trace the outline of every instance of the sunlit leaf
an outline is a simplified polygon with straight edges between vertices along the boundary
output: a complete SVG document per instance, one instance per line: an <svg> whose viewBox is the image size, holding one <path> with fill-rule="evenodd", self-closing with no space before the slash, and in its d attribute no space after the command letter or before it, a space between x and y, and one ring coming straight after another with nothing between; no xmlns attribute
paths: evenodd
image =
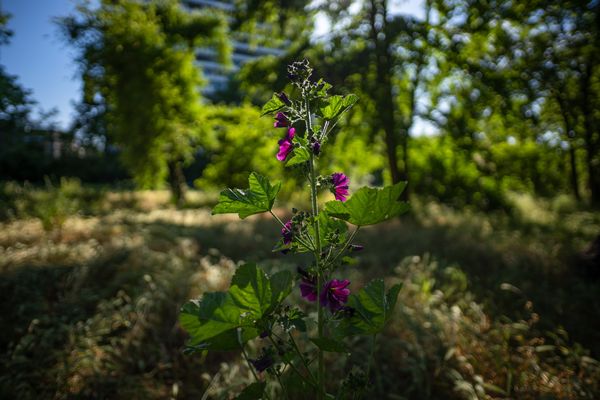
<svg viewBox="0 0 600 400"><path fill-rule="evenodd" d="M285 107L285 103L282 102L277 95L278 94L273 93L272 97L262 108L261 113L261 117L267 114L271 114L280 110Z"/></svg>
<svg viewBox="0 0 600 400"><path fill-rule="evenodd" d="M381 189L364 187L360 189L349 198L346 202L338 201L331 201L326 203L325 210L329 215L349 222L355 225L362 226L376 224L398 216L408 211L409 207L407 203L399 201L400 196L406 186L406 182L400 182L394 185L385 187Z"/></svg>
<svg viewBox="0 0 600 400"><path fill-rule="evenodd" d="M270 211L281 186L280 181L272 186L267 178L253 171L249 177L249 189L227 189L221 192L218 203L212 210L212 215L216 214L237 213L242 219L254 214Z"/></svg>
<svg viewBox="0 0 600 400"><path fill-rule="evenodd" d="M341 96L337 95L329 97L320 108L321 116L326 120L333 120L339 117L343 113L349 109L358 101L358 97L354 94L350 94L346 96Z"/></svg>

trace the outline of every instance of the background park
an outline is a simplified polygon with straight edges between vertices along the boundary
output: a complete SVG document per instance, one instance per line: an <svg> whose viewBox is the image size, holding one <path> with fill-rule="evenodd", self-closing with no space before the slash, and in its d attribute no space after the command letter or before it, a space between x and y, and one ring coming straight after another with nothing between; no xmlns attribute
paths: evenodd
<svg viewBox="0 0 600 400"><path fill-rule="evenodd" d="M306 187L298 173L276 158L281 133L260 110L276 91L294 95L286 67L305 58L336 95L358 95L359 102L341 117L317 163L328 173L342 171L350 178L350 195L362 186L376 187L409 181L402 198L410 203L410 212L383 224L362 229L355 238L364 248L343 268L356 289L374 277L403 284L394 313L373 350L374 368L368 373L364 399L592 399L600 397L600 25L600 1L417 0L244 1L158 0L29 1L4 0L0 5L0 399L225 399L234 398L254 379L250 368L235 352L184 353L188 335L179 323L179 310L188 299L225 289L240 262L256 262L269 271L296 270L304 256L272 251L282 234L280 225L261 214L240 221L234 215L210 215L223 188L246 188L251 170L283 183L273 213L289 219L292 207L310 210ZM351 385L357 374L344 359L328 352L325 362L332 380L326 386ZM366 357L370 350L367 341L352 338L353 358ZM290 385L289 398L309 398ZM291 299L303 305L296 280ZM248 345L255 351L261 347L259 338ZM335 198L323 191L323 201Z"/></svg>

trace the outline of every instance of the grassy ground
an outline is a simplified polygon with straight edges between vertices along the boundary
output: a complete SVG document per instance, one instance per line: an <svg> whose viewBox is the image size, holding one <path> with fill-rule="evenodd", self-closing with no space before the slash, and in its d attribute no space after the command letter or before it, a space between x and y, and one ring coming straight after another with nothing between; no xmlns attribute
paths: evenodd
<svg viewBox="0 0 600 400"><path fill-rule="evenodd" d="M227 216L212 217L206 205L214 198L193 192L194 206L179 211L169 206L165 192L106 193L97 202L71 203L74 196L66 195L62 207L14 206L0 226L0 367L0 398L130 398L229 398L252 378L236 354L220 353L190 357L181 352L186 337L177 324L178 308L188 299L208 291L225 289L239 261L258 261L268 269L294 268L305 260L270 252L280 230L274 222L260 215L243 221ZM600 319L600 280L598 268L585 259L584 250L600 231L600 214L577 209L564 198L547 203L516 195L511 215L455 211L438 204L414 202L411 216L360 232L357 240L365 245L357 264L347 269L354 290L373 277L384 277L387 283L404 282L397 313L376 347L376 369L369 398L412 399L470 399L485 398L554 399L598 398L600 391L600 336L594 322ZM328 369L332 376L331 391L349 370L341 359L329 358ZM352 343L357 361L365 357L366 343Z"/></svg>

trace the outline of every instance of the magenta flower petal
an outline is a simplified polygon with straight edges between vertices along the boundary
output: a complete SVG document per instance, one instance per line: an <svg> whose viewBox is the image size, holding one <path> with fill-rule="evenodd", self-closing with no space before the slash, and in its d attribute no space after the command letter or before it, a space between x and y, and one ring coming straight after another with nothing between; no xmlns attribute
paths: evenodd
<svg viewBox="0 0 600 400"><path fill-rule="evenodd" d="M287 157L293 150L293 144L292 140L295 135L295 128L292 127L288 129L285 137L278 142L279 146L279 150L276 157L280 161L284 161Z"/></svg>
<svg viewBox="0 0 600 400"><path fill-rule="evenodd" d="M300 285L301 296L309 301L314 302L317 300L317 296L316 283L313 279L303 277L301 281L299 287Z"/></svg>
<svg viewBox="0 0 600 400"><path fill-rule="evenodd" d="M346 201L346 198L349 194L349 180L347 176L342 173L332 173L331 177L333 185L333 191L336 200Z"/></svg>
<svg viewBox="0 0 600 400"><path fill-rule="evenodd" d="M290 220L284 224L284 226L281 231L281 234L283 238L283 242L286 246L292 242L293 236L292 225L292 221Z"/></svg>
<svg viewBox="0 0 600 400"><path fill-rule="evenodd" d="M320 299L321 305L324 307L328 307L333 312L334 312L342 308L344 304L348 301L348 297L350 293L350 290L346 288L350 285L350 281L346 279L342 280L333 279L324 286L322 292L321 290Z"/></svg>
<svg viewBox="0 0 600 400"><path fill-rule="evenodd" d="M284 113L280 112L279 111L276 115L274 125L274 127L278 128L281 127L285 127L289 126L289 121L287 117Z"/></svg>

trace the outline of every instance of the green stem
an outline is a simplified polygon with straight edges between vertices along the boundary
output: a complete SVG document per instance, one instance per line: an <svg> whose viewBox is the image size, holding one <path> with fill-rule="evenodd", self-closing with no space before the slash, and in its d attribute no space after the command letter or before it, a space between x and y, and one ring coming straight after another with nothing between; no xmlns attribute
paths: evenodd
<svg viewBox="0 0 600 400"><path fill-rule="evenodd" d="M317 381L312 373L306 360L302 354L296 342L291 333L292 332L288 332L289 337L292 344L296 352L300 358L305 368L309 374L312 380L316 382Z"/></svg>
<svg viewBox="0 0 600 400"><path fill-rule="evenodd" d="M314 162L314 155L311 154L311 157L309 166L310 170L311 196L313 220L313 224L316 240L315 260L317 273L317 288L319 292L323 285L323 272L320 266L320 262L321 244L319 239L320 237L320 230L318 218L318 213L316 181L316 176ZM324 355L322 350L318 348L318 399L323 399L324 387ZM318 337L319 339L323 338L323 332L324 328L323 319L323 311L321 304L319 293L317 293L318 325Z"/></svg>
<svg viewBox="0 0 600 400"><path fill-rule="evenodd" d="M300 372L292 362L286 363L286 365L290 365L290 366L298 376L308 383L312 386L317 386L316 383L312 380L307 380ZM269 339L278 352L281 352L281 349L277 344L271 335L270 334Z"/></svg>
<svg viewBox="0 0 600 400"><path fill-rule="evenodd" d="M257 382L261 382L253 367L245 350L245 348L242 339L242 335L241 328L238 328L237 333L238 342L240 346L243 356L252 374ZM271 400L265 388L264 395L268 400Z"/></svg>
<svg viewBox="0 0 600 400"><path fill-rule="evenodd" d="M316 247L315 256L315 261L317 273L317 289L319 292L323 285L323 272L320 266L321 249L320 232L318 217L319 209L318 211L315 165L315 157L312 151L309 163L311 194L311 199L313 222L313 227L315 234ZM324 397L324 355L322 350L318 348L318 399L322 400ZM324 323L323 322L323 313L319 293L317 293L318 327L318 339L323 338ZM309 100L305 97L306 116L305 120L307 135L312 134L312 124L310 112L310 105Z"/></svg>
<svg viewBox="0 0 600 400"><path fill-rule="evenodd" d="M282 389L283 392L285 396L285 398L289 400L289 396L284 384L283 383L281 380L280 374L278 373L276 373L276 376L279 384Z"/></svg>
<svg viewBox="0 0 600 400"><path fill-rule="evenodd" d="M309 249L314 248L304 240L300 237L297 236L294 238L304 246ZM289 231L289 229L288 229L280 218L270 210L269 211L274 218L280 223L282 227Z"/></svg>
<svg viewBox="0 0 600 400"><path fill-rule="evenodd" d="M367 370L366 374L367 382L368 382L370 378L370 374L371 366L373 362L374 354L376 339L376 335L375 333L372 337L368 362Z"/></svg>
<svg viewBox="0 0 600 400"><path fill-rule="evenodd" d="M327 261L327 263L332 265L347 249L348 247L351 243L361 226L357 226L357 227L352 233L345 243L344 244L341 249L331 261Z"/></svg>

